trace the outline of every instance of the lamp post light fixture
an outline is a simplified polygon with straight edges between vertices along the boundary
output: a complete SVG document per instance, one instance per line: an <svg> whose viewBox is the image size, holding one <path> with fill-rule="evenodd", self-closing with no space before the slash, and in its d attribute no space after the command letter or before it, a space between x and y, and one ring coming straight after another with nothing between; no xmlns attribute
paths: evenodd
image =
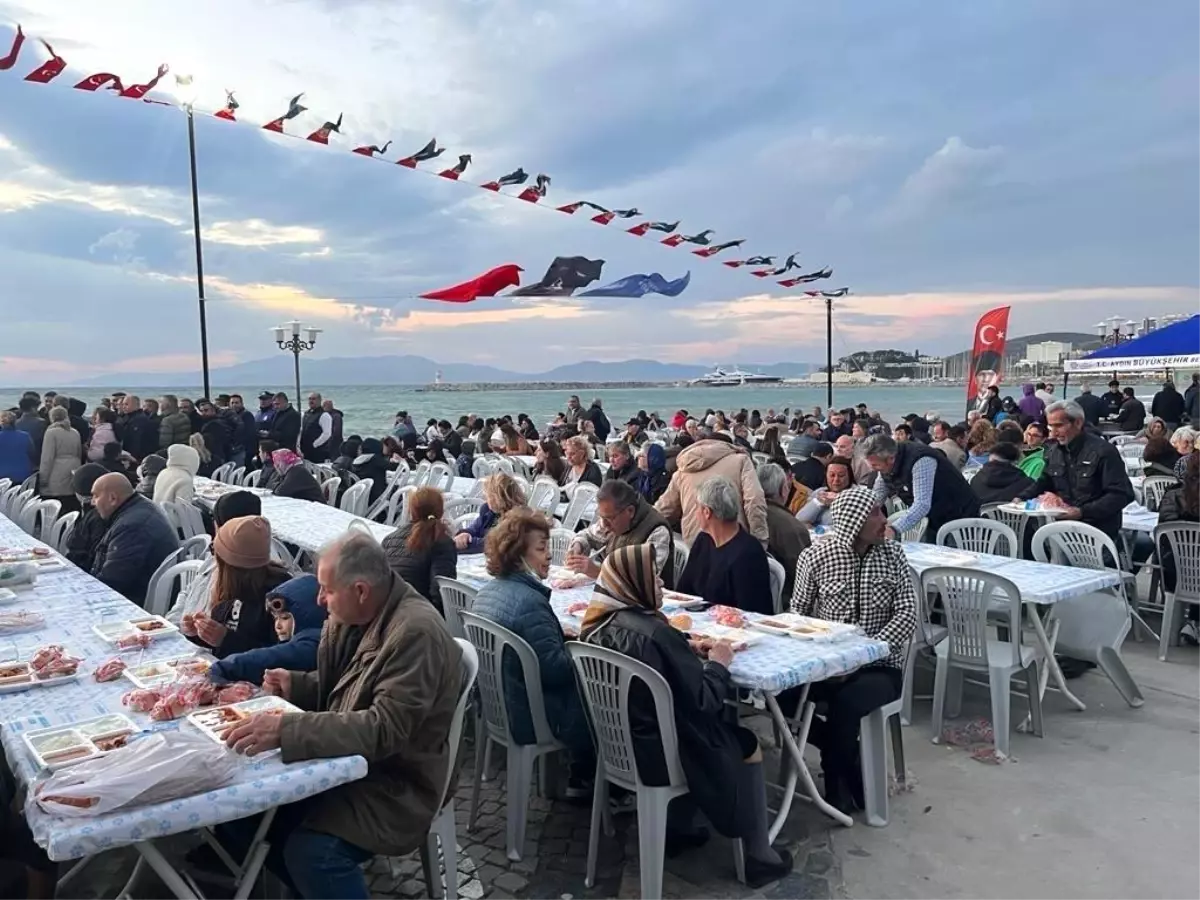
<svg viewBox="0 0 1200 900"><path fill-rule="evenodd" d="M1134 338L1137 331L1137 323L1131 320L1122 321L1122 317L1114 316L1096 323L1095 327L1098 335L1106 346L1114 346Z"/></svg>
<svg viewBox="0 0 1200 900"><path fill-rule="evenodd" d="M302 351L311 350L315 347L317 336L323 330L310 326L302 326L299 321L295 320L273 329L276 342L280 350L290 350L294 356L294 363L296 398L296 405L297 411L303 409L301 398L300 365L300 355Z"/></svg>

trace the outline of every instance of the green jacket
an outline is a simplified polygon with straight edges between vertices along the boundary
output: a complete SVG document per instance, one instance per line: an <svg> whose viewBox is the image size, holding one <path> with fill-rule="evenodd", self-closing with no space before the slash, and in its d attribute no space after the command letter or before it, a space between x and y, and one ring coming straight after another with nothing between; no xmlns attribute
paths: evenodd
<svg viewBox="0 0 1200 900"><path fill-rule="evenodd" d="M1039 479L1046 465L1043 448L1040 447L1026 454L1018 464L1018 468L1028 476L1035 481Z"/></svg>

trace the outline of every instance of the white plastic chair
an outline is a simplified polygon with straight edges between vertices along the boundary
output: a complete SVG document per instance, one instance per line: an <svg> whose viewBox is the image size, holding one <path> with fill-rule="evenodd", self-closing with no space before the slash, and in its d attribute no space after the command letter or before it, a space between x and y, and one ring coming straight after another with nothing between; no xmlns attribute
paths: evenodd
<svg viewBox="0 0 1200 900"><path fill-rule="evenodd" d="M300 554L294 556L283 541L275 535L272 535L271 542L271 553L272 559L278 562L288 569L292 575L297 575L303 572L300 566L297 558Z"/></svg>
<svg viewBox="0 0 1200 900"><path fill-rule="evenodd" d="M687 564L689 557L690 551L681 534L673 534L673 543L674 577L678 581Z"/></svg>
<svg viewBox="0 0 1200 900"><path fill-rule="evenodd" d="M50 531L61 509L61 501L48 499L29 502L23 507L17 521L18 526L29 535L42 541L48 543Z"/></svg>
<svg viewBox="0 0 1200 900"><path fill-rule="evenodd" d="M334 470L329 466L318 463L312 463L305 461L304 465L316 479L318 483L322 485L335 476Z"/></svg>
<svg viewBox="0 0 1200 900"><path fill-rule="evenodd" d="M909 507L899 496L892 496L887 498L884 503L884 509L886 514L890 517L895 514L905 510Z"/></svg>
<svg viewBox="0 0 1200 900"><path fill-rule="evenodd" d="M241 486L245 475L245 466L240 466L233 469L228 478L228 483L231 484Z"/></svg>
<svg viewBox="0 0 1200 900"><path fill-rule="evenodd" d="M27 477L21 484L22 490L36 493L38 484L39 476L37 472L36 472Z"/></svg>
<svg viewBox="0 0 1200 900"><path fill-rule="evenodd" d="M181 533L181 541L199 535L206 535L207 533L200 509L190 502L185 500L174 501L175 510Z"/></svg>
<svg viewBox="0 0 1200 900"><path fill-rule="evenodd" d="M975 554L987 554L1019 558L1021 549L1019 540L1013 530L1003 523L989 518L964 518L948 522L939 528L935 541L938 546L948 547Z"/></svg>
<svg viewBox="0 0 1200 900"><path fill-rule="evenodd" d="M1145 702L1141 692L1125 665L1120 653L1122 645L1131 628L1133 610L1123 580L1113 590L1070 597L1054 604L1053 611L1059 626L1056 651L1071 657L1094 662L1112 682L1130 706L1139 707ZM1092 526L1078 522L1059 522L1044 526L1034 534L1032 549L1035 560L1074 568L1104 570L1125 574L1105 564L1104 554L1107 550L1115 561L1115 546L1110 538Z"/></svg>
<svg viewBox="0 0 1200 900"><path fill-rule="evenodd" d="M1174 477L1161 475L1146 476L1142 484L1143 502L1148 511L1153 512L1157 511L1164 495L1170 489L1179 487L1180 481Z"/></svg>
<svg viewBox="0 0 1200 900"><path fill-rule="evenodd" d="M170 555L151 577L147 589L145 611L153 615L165 615L170 608L176 596L190 585L196 574L204 564L202 560L190 559L172 563ZM174 589L176 578L180 583L178 590Z"/></svg>
<svg viewBox="0 0 1200 900"><path fill-rule="evenodd" d="M425 874L427 891L431 897L457 900L457 871L458 855L454 795L449 791L454 778L458 753L461 747L463 723L479 668L479 659L474 647L463 638L454 638L462 654L460 662L460 693L453 715L448 742L449 761L439 809L432 822L421 853ZM436 877L435 868L440 841L443 862L442 873L445 881L443 894L441 877Z"/></svg>
<svg viewBox="0 0 1200 900"><path fill-rule="evenodd" d="M472 476L477 480L485 478L494 472L492 460L484 456L476 456L473 461L472 466Z"/></svg>
<svg viewBox="0 0 1200 900"><path fill-rule="evenodd" d="M1175 621L1177 604L1200 605L1200 524L1187 522L1172 522L1158 525L1153 534L1156 547L1161 547L1164 540L1171 551L1176 571L1176 589L1169 594L1163 584L1164 603L1159 650L1159 660L1166 662L1169 644L1178 642L1178 629Z"/></svg>
<svg viewBox="0 0 1200 900"><path fill-rule="evenodd" d="M768 554L767 558L772 596L773 611L777 614L784 611L784 604L783 589L786 579L786 571L782 563ZM675 573L678 577L679 570Z"/></svg>
<svg viewBox="0 0 1200 900"><path fill-rule="evenodd" d="M922 572L921 583L926 594L931 587L940 594L949 632L948 639L935 646L936 665L933 710L933 741L940 744L951 669L987 673L990 688L995 751L1007 757L1009 753L1011 720L1011 681L1014 674L1024 671L1034 735L1043 736L1039 670L1040 657L1036 649L1021 644L1022 628L1010 628L1011 642L989 638L988 625L989 606L1002 599L1007 607L1009 622L1020 623L1021 603L1020 591L1011 581L991 573L955 567L933 567Z"/></svg>
<svg viewBox="0 0 1200 900"><path fill-rule="evenodd" d="M477 498L456 498L444 501L444 517L451 522L469 513L477 514L479 509L484 505L484 501Z"/></svg>
<svg viewBox="0 0 1200 900"><path fill-rule="evenodd" d="M230 477L237 465L231 461L223 464L213 471L210 477L215 481L223 483L233 483Z"/></svg>
<svg viewBox="0 0 1200 900"><path fill-rule="evenodd" d="M244 474L241 482L243 487L258 487L261 481L263 469L256 469L254 471Z"/></svg>
<svg viewBox="0 0 1200 900"><path fill-rule="evenodd" d="M449 631L455 638L465 638L466 634L459 613L463 611L471 611L477 594L477 589L461 581L443 576L436 576L435 581L442 599L443 613Z"/></svg>
<svg viewBox="0 0 1200 900"><path fill-rule="evenodd" d="M592 483L577 483L569 503L562 519L562 528L573 531L584 517L587 509L594 501L598 492L599 488Z"/></svg>
<svg viewBox="0 0 1200 900"><path fill-rule="evenodd" d="M643 663L609 649L574 641L566 643L574 665L598 750L585 885L594 888L600 834L611 783L636 794L640 889L642 898L661 898L669 801L690 792L679 756L671 688L661 674ZM629 709L630 696L634 683L641 682L652 696L668 779L667 785L653 786L644 784L637 767ZM740 882L745 882L743 843L734 841L735 868Z"/></svg>
<svg viewBox="0 0 1200 900"><path fill-rule="evenodd" d="M12 508L18 495L22 490L20 485L10 485L0 496L0 513L11 519L15 514Z"/></svg>
<svg viewBox="0 0 1200 900"><path fill-rule="evenodd" d="M451 490L454 478L454 474L449 465L443 462L436 462L430 468L427 483L430 486L445 491Z"/></svg>
<svg viewBox="0 0 1200 900"><path fill-rule="evenodd" d="M912 721L912 707L914 696L914 677L916 661L923 651L931 650L947 637L948 629L943 625L934 624L930 619L928 601L923 585L916 572L910 569L910 573L917 602L917 622L906 658L905 664L900 716L903 725L910 725Z"/></svg>
<svg viewBox="0 0 1200 900"><path fill-rule="evenodd" d="M22 487L15 495L10 506L8 517L19 525L20 521L21 515L28 505L41 501L34 490Z"/></svg>
<svg viewBox="0 0 1200 900"><path fill-rule="evenodd" d="M70 535L80 514L79 511L74 511L58 517L52 525L49 538L46 542L60 553L66 555L68 548L68 543Z"/></svg>
<svg viewBox="0 0 1200 900"><path fill-rule="evenodd" d="M406 484L396 490L389 501L384 521L386 525L399 528L406 524L410 521L410 505L407 500L418 488L413 484Z"/></svg>
<svg viewBox="0 0 1200 900"><path fill-rule="evenodd" d="M561 490L559 485L550 476L539 476L532 482L532 488L528 496L527 505L531 508L543 512L552 517L558 504Z"/></svg>
<svg viewBox="0 0 1200 900"><path fill-rule="evenodd" d="M575 536L574 532L561 528L552 528L549 540L552 565L560 566L564 565L569 548Z"/></svg>
<svg viewBox="0 0 1200 900"><path fill-rule="evenodd" d="M1025 545L1025 535L1031 521L1043 519L1044 517L1027 515L1013 511L1004 509L1002 503L987 504L981 508L981 517L993 520L1005 525L1012 530L1015 537L1018 549L1014 556L1019 558Z"/></svg>
<svg viewBox="0 0 1200 900"><path fill-rule="evenodd" d="M176 552L180 561L191 559L203 559L207 554L212 541L207 533L190 537L182 541L180 546Z"/></svg>
<svg viewBox="0 0 1200 900"><path fill-rule="evenodd" d="M332 476L326 478L320 485L323 496L327 505L333 506L337 506L337 496L341 483L341 478L337 476Z"/></svg>
<svg viewBox="0 0 1200 900"><path fill-rule="evenodd" d="M432 465L429 461L423 460L418 464L417 468L413 471L411 480L408 483L418 487L425 487L429 482Z"/></svg>
<svg viewBox="0 0 1200 900"><path fill-rule="evenodd" d="M546 718L538 658L530 646L515 633L471 612L463 610L459 612L467 637L480 656L479 681L483 711L482 715L488 740L505 745L508 753L506 769L507 855L510 860L520 861L523 847L534 764L544 756L565 749L565 745L553 736ZM535 737L534 744L518 745L511 736L504 688L503 661L506 649L515 653L520 665ZM473 829L477 813L481 785L483 756L477 754L475 775L468 829Z"/></svg>
<svg viewBox="0 0 1200 900"><path fill-rule="evenodd" d="M898 533L898 539L903 542L917 543L923 540L928 524L928 519L923 516L918 522L902 532ZM889 515L887 519L889 525L893 525L906 514L906 510L901 510Z"/></svg>
<svg viewBox="0 0 1200 900"><path fill-rule="evenodd" d="M367 513L370 493L373 486L373 479L360 479L360 481L347 489L342 496L340 503L340 508L354 516L365 517Z"/></svg>

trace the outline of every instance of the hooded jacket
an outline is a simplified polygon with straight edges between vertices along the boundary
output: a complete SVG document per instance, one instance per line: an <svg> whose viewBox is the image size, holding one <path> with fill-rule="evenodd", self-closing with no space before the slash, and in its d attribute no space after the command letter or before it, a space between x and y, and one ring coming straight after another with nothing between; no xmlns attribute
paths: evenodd
<svg viewBox="0 0 1200 900"><path fill-rule="evenodd" d="M33 464L34 443L29 435L11 426L0 427L0 478L9 478L13 484L19 484L26 480L34 471Z"/></svg>
<svg viewBox="0 0 1200 900"><path fill-rule="evenodd" d="M1022 386L1022 397L1017 404L1022 414L1040 421L1044 421L1045 415L1045 403L1035 395L1035 386L1029 382Z"/></svg>
<svg viewBox="0 0 1200 900"><path fill-rule="evenodd" d="M156 477L153 495L153 500L158 503L180 500L191 501L194 496L194 485L193 480L200 466L199 453L188 444L176 444L168 447L167 464L163 471Z"/></svg>
<svg viewBox="0 0 1200 900"><path fill-rule="evenodd" d="M991 460L980 468L970 482L970 487L979 499L981 504L1006 503L1011 501L1033 485L1034 481L1015 464L1001 460Z"/></svg>
<svg viewBox="0 0 1200 900"><path fill-rule="evenodd" d="M145 459L139 468L139 480L136 488L137 492L153 500L154 491L158 477L165 468L167 460L158 454L152 454Z"/></svg>
<svg viewBox="0 0 1200 900"><path fill-rule="evenodd" d="M247 681L261 686L264 672L270 668L281 668L293 671L314 671L317 666L317 652L327 613L317 602L318 584L316 577L310 574L303 574L285 582L266 594L268 607L272 598L279 597L283 602L286 610L293 618L294 626L291 639L272 646L260 647L231 655L214 663L210 673L214 680L235 681Z"/></svg>
<svg viewBox="0 0 1200 900"><path fill-rule="evenodd" d="M878 504L870 489L854 486L840 493L831 506L835 533L816 542L800 556L791 603L792 612L832 621L858 624L868 636L888 642L891 651L884 664L901 669L916 625L916 596L906 556L899 542L887 540L869 545L862 555L855 551L854 543L869 514Z"/></svg>
<svg viewBox="0 0 1200 900"><path fill-rule="evenodd" d="M89 462L101 463L105 457L104 448L107 444L118 442L112 423L102 422L96 425L90 437L86 454Z"/></svg>
<svg viewBox="0 0 1200 900"><path fill-rule="evenodd" d="M751 457L738 451L731 445L712 440L703 440L683 450L677 457L677 469L666 491L654 505L671 524L679 523L685 541L691 545L699 532L698 509L696 494L701 483L715 476L725 476L738 487L742 503L738 521L765 546L769 537L765 497L756 475Z"/></svg>

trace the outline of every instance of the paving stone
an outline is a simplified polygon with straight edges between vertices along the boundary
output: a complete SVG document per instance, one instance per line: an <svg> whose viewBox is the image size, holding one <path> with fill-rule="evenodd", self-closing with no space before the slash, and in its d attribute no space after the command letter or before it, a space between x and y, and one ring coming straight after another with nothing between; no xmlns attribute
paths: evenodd
<svg viewBox="0 0 1200 900"><path fill-rule="evenodd" d="M470 900L479 900L485 896L486 890L483 884L475 878L459 885L458 892L460 897Z"/></svg>
<svg viewBox="0 0 1200 900"><path fill-rule="evenodd" d="M809 874L816 875L823 875L828 872L833 868L835 861L832 853L824 850L813 850L808 853L803 865L803 871Z"/></svg>
<svg viewBox="0 0 1200 900"><path fill-rule="evenodd" d="M527 879L515 873L510 872L506 872L499 875L492 883L499 889L513 893L523 891L529 884Z"/></svg>
<svg viewBox="0 0 1200 900"><path fill-rule="evenodd" d="M506 853L503 849L495 850L489 851L483 859L484 862L503 867L507 867L509 860Z"/></svg>
<svg viewBox="0 0 1200 900"><path fill-rule="evenodd" d="M793 872L775 884L765 889L764 896L773 900L790 900L790 898L814 898L814 900L825 900L834 896L831 886L828 880L822 877L804 873Z"/></svg>

